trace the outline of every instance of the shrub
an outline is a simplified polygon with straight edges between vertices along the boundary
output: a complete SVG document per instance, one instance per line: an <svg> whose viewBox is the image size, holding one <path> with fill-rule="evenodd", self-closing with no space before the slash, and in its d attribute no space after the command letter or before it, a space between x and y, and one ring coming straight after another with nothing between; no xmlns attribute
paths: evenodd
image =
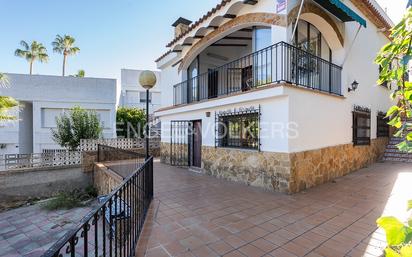
<svg viewBox="0 0 412 257"><path fill-rule="evenodd" d="M88 111L81 108L77 106L70 110L69 114L64 114L56 119L57 128L52 130L52 136L53 140L61 146L65 148L69 148L71 150L76 150L80 144L80 139L98 139L101 135L103 129L98 118L97 114L93 111Z"/></svg>
<svg viewBox="0 0 412 257"><path fill-rule="evenodd" d="M83 206L83 204L79 198L78 199L78 194L73 194L73 192L69 193L65 192L60 192L56 197L45 203L44 208L48 210L69 209L70 209Z"/></svg>
<svg viewBox="0 0 412 257"><path fill-rule="evenodd" d="M146 123L146 117L145 110L136 108L121 107L117 111L116 117L117 127L117 136L125 138L133 138L137 137L142 138L143 136L144 127Z"/></svg>
<svg viewBox="0 0 412 257"><path fill-rule="evenodd" d="M90 185L86 187L85 190L86 195L87 195L94 198L98 196L98 194L97 190L94 186Z"/></svg>
<svg viewBox="0 0 412 257"><path fill-rule="evenodd" d="M42 207L48 210L69 209L75 208L77 207L81 207L85 205L84 202L90 199L96 198L98 194L97 189L92 186L89 186L84 189L84 191L79 190L75 190L71 192L62 192L58 193L56 197L46 202Z"/></svg>

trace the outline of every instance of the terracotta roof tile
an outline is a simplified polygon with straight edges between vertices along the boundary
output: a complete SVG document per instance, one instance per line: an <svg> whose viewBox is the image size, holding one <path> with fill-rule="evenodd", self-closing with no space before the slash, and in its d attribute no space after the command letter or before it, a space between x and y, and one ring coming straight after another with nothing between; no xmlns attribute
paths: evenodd
<svg viewBox="0 0 412 257"><path fill-rule="evenodd" d="M361 10L362 13L367 16L367 18L373 22L377 27L382 27L388 30L389 31L390 30L392 26L376 7L368 0L351 0L351 1L357 8Z"/></svg>
<svg viewBox="0 0 412 257"><path fill-rule="evenodd" d="M161 56L154 61L157 62L161 60L166 57L166 56L172 52L172 50L169 50Z"/></svg>
<svg viewBox="0 0 412 257"><path fill-rule="evenodd" d="M223 7L228 3L232 1L233 0L222 0L221 3L218 4L199 19L197 21L190 25L187 31L174 38L173 40L166 45L166 47L170 47L171 46L176 42L182 38L204 21L219 10Z"/></svg>
<svg viewBox="0 0 412 257"><path fill-rule="evenodd" d="M371 20L377 27L381 26L389 31L392 27L391 25L374 5L368 0L351 0L351 2L365 14L369 20ZM166 46L167 48L171 46L186 35L200 24L219 10L233 0L223 0L204 15L198 20L189 26L188 30L176 37L170 42ZM170 50L154 61L157 62L159 61L173 51ZM388 37L389 32L385 33Z"/></svg>

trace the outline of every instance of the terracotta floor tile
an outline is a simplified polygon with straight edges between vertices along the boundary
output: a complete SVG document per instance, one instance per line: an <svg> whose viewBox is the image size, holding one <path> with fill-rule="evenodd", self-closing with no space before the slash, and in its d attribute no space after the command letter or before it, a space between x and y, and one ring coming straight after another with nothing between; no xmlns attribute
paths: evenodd
<svg viewBox="0 0 412 257"><path fill-rule="evenodd" d="M221 227L216 229L215 229L211 231L212 233L221 239L222 239L228 236L232 235L232 233L226 229Z"/></svg>
<svg viewBox="0 0 412 257"><path fill-rule="evenodd" d="M170 257L164 249L160 247L156 247L158 248L154 248L146 252L145 257Z"/></svg>
<svg viewBox="0 0 412 257"><path fill-rule="evenodd" d="M248 231L251 233L252 233L260 237L262 237L268 234L269 234L269 232L258 226L254 226L256 227L253 227L247 230Z"/></svg>
<svg viewBox="0 0 412 257"><path fill-rule="evenodd" d="M312 250L318 246L323 242L321 241L316 241L312 239L309 239L303 236L298 236L300 237L293 239L295 240L291 241L302 247L309 250Z"/></svg>
<svg viewBox="0 0 412 257"><path fill-rule="evenodd" d="M276 225L274 225L269 222L264 222L266 223L263 223L257 226L271 233L280 229L282 227L280 227Z"/></svg>
<svg viewBox="0 0 412 257"><path fill-rule="evenodd" d="M280 248L278 249L277 249L271 252L270 255L274 257L297 257L297 256L285 250L285 249Z"/></svg>
<svg viewBox="0 0 412 257"><path fill-rule="evenodd" d="M167 252L173 256L177 255L181 253L189 251L188 250L188 248L185 248L180 242L176 240L177 241L173 241L165 245L163 245L163 247Z"/></svg>
<svg viewBox="0 0 412 257"><path fill-rule="evenodd" d="M295 254L295 255L300 257L304 256L308 253L313 249L312 247L308 247L304 246L298 244L293 241L282 246L282 248L286 250L291 253Z"/></svg>
<svg viewBox="0 0 412 257"><path fill-rule="evenodd" d="M237 250L230 252L225 255L222 256L226 257L245 257L245 255L241 252Z"/></svg>
<svg viewBox="0 0 412 257"><path fill-rule="evenodd" d="M223 240L234 248L236 249L243 245L247 244L246 243L244 240L237 236L233 235L227 237Z"/></svg>
<svg viewBox="0 0 412 257"><path fill-rule="evenodd" d="M214 251L220 255L223 255L235 249L230 245L227 243L223 241L218 241L208 245L209 247L210 248L214 250Z"/></svg>
<svg viewBox="0 0 412 257"><path fill-rule="evenodd" d="M249 257L260 257L264 255L265 253L265 251L263 251L255 246L251 244L247 244L237 249L245 255Z"/></svg>
<svg viewBox="0 0 412 257"><path fill-rule="evenodd" d="M325 245L323 245L319 247L312 251L322 256L331 257L341 257L345 256L345 253L341 252L338 251L333 248L331 248Z"/></svg>
<svg viewBox="0 0 412 257"><path fill-rule="evenodd" d="M254 241L261 237L247 230L244 230L244 231L234 234L239 237L247 243L253 242Z"/></svg>
<svg viewBox="0 0 412 257"><path fill-rule="evenodd" d="M253 245L262 250L263 252L268 253L278 248L278 246L262 238L250 243Z"/></svg>
<svg viewBox="0 0 412 257"><path fill-rule="evenodd" d="M163 254L164 250L188 257L210 255L247 256L257 254L284 257L305 255L309 257L338 257L347 253L347 256L380 256L385 245L385 234L381 231L376 231L376 220L385 210L385 214L398 215L399 208L395 211L395 207L406 203L405 192L412 193L412 189L401 182L410 180L410 167L402 164L393 164L379 163L337 179L335 183L329 183L309 189L302 193L291 195L267 192L238 183L234 183L208 176L193 173L183 169L155 163L155 207L149 212L148 219L151 225L141 233L152 254ZM192 249L192 252L179 252L183 250Z"/></svg>
<svg viewBox="0 0 412 257"><path fill-rule="evenodd" d="M202 246L192 251L192 254L197 257L218 257L221 256L217 253L213 251L213 250L206 246Z"/></svg>
<svg viewBox="0 0 412 257"><path fill-rule="evenodd" d="M281 246L288 242L289 240L274 233L272 233L264 237L264 239L276 245Z"/></svg>
<svg viewBox="0 0 412 257"><path fill-rule="evenodd" d="M311 252L306 255L304 256L307 257L325 257L321 255L314 252Z"/></svg>
<svg viewBox="0 0 412 257"><path fill-rule="evenodd" d="M204 242L197 237L195 236L191 236L189 237L179 241L182 246L187 249L192 250L193 250L205 244L204 243Z"/></svg>

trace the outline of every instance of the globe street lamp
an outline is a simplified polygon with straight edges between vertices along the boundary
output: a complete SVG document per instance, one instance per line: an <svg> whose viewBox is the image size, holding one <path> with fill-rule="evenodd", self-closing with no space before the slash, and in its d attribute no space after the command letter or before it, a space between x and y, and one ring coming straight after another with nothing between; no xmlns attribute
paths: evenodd
<svg viewBox="0 0 412 257"><path fill-rule="evenodd" d="M153 71L146 70L142 71L139 77L139 82L142 87L146 89L146 146L145 144L146 152L146 159L150 158L149 157L149 90L155 86L156 82L156 76Z"/></svg>

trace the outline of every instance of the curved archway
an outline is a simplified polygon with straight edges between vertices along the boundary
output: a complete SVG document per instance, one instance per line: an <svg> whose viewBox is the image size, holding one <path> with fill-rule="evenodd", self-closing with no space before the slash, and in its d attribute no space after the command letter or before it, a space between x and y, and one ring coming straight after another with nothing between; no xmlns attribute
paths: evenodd
<svg viewBox="0 0 412 257"><path fill-rule="evenodd" d="M187 68L194 59L199 54L210 45L215 42L224 37L238 30L249 27L254 26L262 26L275 25L279 26L286 27L286 17L283 15L279 15L271 13L250 13L243 15L239 16L225 23L217 29L206 35L191 47L191 49L185 54L179 67L179 71Z"/></svg>
<svg viewBox="0 0 412 257"><path fill-rule="evenodd" d="M305 3L301 13L300 19L304 20L314 25L324 36L332 51L335 51L343 48L344 44L344 40L343 36L338 27L331 17L323 10L317 6L311 3ZM299 6L295 6L289 13L288 18L288 24L291 24L296 18L299 10Z"/></svg>

